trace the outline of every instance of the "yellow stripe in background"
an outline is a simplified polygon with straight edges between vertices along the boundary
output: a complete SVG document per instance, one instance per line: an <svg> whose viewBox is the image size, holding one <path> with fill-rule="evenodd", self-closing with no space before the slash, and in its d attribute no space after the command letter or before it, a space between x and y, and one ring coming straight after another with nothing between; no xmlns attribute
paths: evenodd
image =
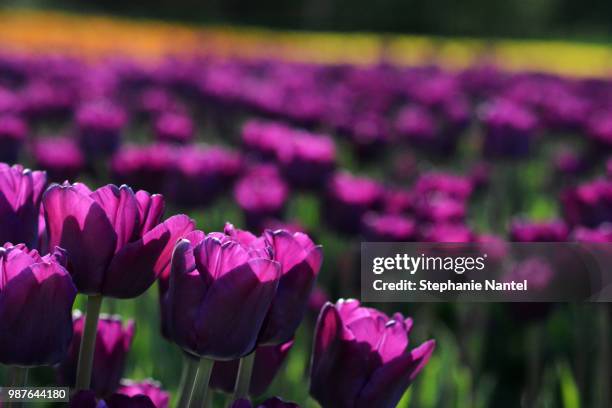
<svg viewBox="0 0 612 408"><path fill-rule="evenodd" d="M61 52L92 59L119 54L143 60L155 60L165 56L197 53L231 57L256 58L267 57L299 62L369 64L377 63L383 58L389 62L402 65L438 64L450 69L461 68L483 61L491 62L507 70L531 70L575 76L610 76L612 72L612 48L605 45L554 41L506 40L492 41L469 39L444 39L424 36L296 32L234 27L201 27L150 20L133 20L102 16L80 15L46 11L10 10L0 12L0 47L11 50L38 53Z"/></svg>

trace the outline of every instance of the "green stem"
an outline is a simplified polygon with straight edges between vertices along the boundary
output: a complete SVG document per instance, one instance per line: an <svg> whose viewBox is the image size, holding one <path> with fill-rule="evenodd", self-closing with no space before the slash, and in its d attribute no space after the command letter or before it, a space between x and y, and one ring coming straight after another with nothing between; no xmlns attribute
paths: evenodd
<svg viewBox="0 0 612 408"><path fill-rule="evenodd" d="M85 390L90 388L92 367L96 341L98 320L102 302L102 295L88 295L84 329L82 336L77 369L76 382L75 386L76 390Z"/></svg>
<svg viewBox="0 0 612 408"><path fill-rule="evenodd" d="M254 352L240 359L239 367L235 386L234 391L234 400L248 397L251 378L253 370L255 356L255 352Z"/></svg>
<svg viewBox="0 0 612 408"><path fill-rule="evenodd" d="M198 368L198 364L197 360L188 357L184 357L183 362L183 367L179 389L179 400L176 408L185 408L188 406L191 396L194 382Z"/></svg>
<svg viewBox="0 0 612 408"><path fill-rule="evenodd" d="M24 387L27 383L28 371L28 367L11 366L10 369L11 383L11 387L18 388ZM7 404L7 408L16 408L22 405L20 402L10 402Z"/></svg>
<svg viewBox="0 0 612 408"><path fill-rule="evenodd" d="M193 387L189 405L190 408L206 408L208 404L208 397L207 397L210 378L214 364L214 360L202 358L199 363L198 368Z"/></svg>
<svg viewBox="0 0 612 408"><path fill-rule="evenodd" d="M595 403L595 407L610 407L610 399L609 380L611 374L609 360L611 358L610 341L610 321L608 304L603 303L595 306L599 308L598 313L598 335L599 341L598 364L596 364L596 376Z"/></svg>

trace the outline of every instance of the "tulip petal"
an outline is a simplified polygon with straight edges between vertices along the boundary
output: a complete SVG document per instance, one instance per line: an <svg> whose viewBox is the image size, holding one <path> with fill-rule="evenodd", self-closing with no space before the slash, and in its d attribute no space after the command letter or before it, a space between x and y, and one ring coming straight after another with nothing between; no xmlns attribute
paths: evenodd
<svg viewBox="0 0 612 408"><path fill-rule="evenodd" d="M140 190L134 195L138 203L138 208L140 217L140 234L143 235L158 225L164 212L165 206L163 195L155 194L151 195L147 192L143 190Z"/></svg>
<svg viewBox="0 0 612 408"><path fill-rule="evenodd" d="M70 277L64 268L54 262L32 264L6 284L0 295L0 361L4 364L26 366L51 365L58 363L65 355L72 337L72 323L71 310L76 294L76 289Z"/></svg>
<svg viewBox="0 0 612 408"><path fill-rule="evenodd" d="M227 360L241 358L255 349L257 336L260 330L277 288L280 271L280 266L277 262L260 258L251 260L246 263L235 268L216 279L209 289L201 305L195 327L198 334L200 347L197 354L207 357L220 360Z"/></svg>
<svg viewBox="0 0 612 408"><path fill-rule="evenodd" d="M413 350L385 364L375 371L368 383L363 389L358 399L357 408L386 407L390 408L395 407L408 387L424 367L431 356L435 348L435 340L429 340Z"/></svg>
<svg viewBox="0 0 612 408"><path fill-rule="evenodd" d="M177 240L194 229L194 221L184 215L175 215L148 232L140 239L126 245L113 257L103 284L102 293L107 296L122 298L134 298L145 292L169 265L172 251Z"/></svg>
<svg viewBox="0 0 612 408"><path fill-rule="evenodd" d="M124 185L120 187L110 184L96 190L90 196L102 207L116 234L116 242L115 253L122 248L135 236L136 231L140 224L138 203L131 188Z"/></svg>
<svg viewBox="0 0 612 408"><path fill-rule="evenodd" d="M250 258L248 250L237 242L228 240L223 241L216 236L209 235L199 244L194 247L194 255L197 268L205 281L210 282L218 278L225 273L245 264Z"/></svg>
<svg viewBox="0 0 612 408"><path fill-rule="evenodd" d="M116 234L103 209L89 196L79 193L78 189L71 186L65 186L53 185L45 192L43 200L49 247L58 246L68 251L69 257L69 269L80 292L88 294L100 294L104 274L113 254L116 243Z"/></svg>

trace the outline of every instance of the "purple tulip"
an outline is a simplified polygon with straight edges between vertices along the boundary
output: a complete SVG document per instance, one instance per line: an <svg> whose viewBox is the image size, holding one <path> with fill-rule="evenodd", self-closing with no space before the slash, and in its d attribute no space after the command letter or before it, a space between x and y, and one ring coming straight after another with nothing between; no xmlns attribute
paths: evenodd
<svg viewBox="0 0 612 408"><path fill-rule="evenodd" d="M15 163L18 159L20 151L29 131L28 128L27 123L18 117L17 116L4 114L5 115L0 115L0 162Z"/></svg>
<svg viewBox="0 0 612 408"><path fill-rule="evenodd" d="M564 242L568 239L569 233L567 226L561 221L555 220L551 221L535 222L524 220L515 220L511 223L510 230L510 240L517 242Z"/></svg>
<svg viewBox="0 0 612 408"><path fill-rule="evenodd" d="M139 116L147 118L155 118L162 114L169 112L180 112L184 109L178 100L173 97L171 93L161 88L150 88L143 91L135 105L136 111Z"/></svg>
<svg viewBox="0 0 612 408"><path fill-rule="evenodd" d="M278 397L272 397L257 405L253 405L248 399L240 399L233 402L228 408L301 408L296 403L288 402L284 401Z"/></svg>
<svg viewBox="0 0 612 408"><path fill-rule="evenodd" d="M465 202L454 198L443 195L433 195L431 196L422 196L415 202L415 213L420 221L436 223L459 223L464 221L467 211L467 206Z"/></svg>
<svg viewBox="0 0 612 408"><path fill-rule="evenodd" d="M77 144L73 139L64 137L47 137L35 139L31 150L33 158L39 168L46 170L48 177L50 181L59 182L75 179L85 168L85 159Z"/></svg>
<svg viewBox="0 0 612 408"><path fill-rule="evenodd" d="M194 125L190 117L184 114L172 113L164 113L155 120L154 127L155 136L157 141L180 144L186 144L192 141L195 133Z"/></svg>
<svg viewBox="0 0 612 408"><path fill-rule="evenodd" d="M255 351L255 357L253 371L249 390L249 394L253 396L258 396L264 393L271 384L286 358L293 345L293 340L278 345L268 346L259 346ZM233 393L239 365L239 360L215 362L209 385L214 389L229 393Z"/></svg>
<svg viewBox="0 0 612 408"><path fill-rule="evenodd" d="M453 243L466 243L473 242L475 238L473 231L466 225L459 223L442 223L430 225L422 234L422 239L426 242L431 242L442 243L446 242Z"/></svg>
<svg viewBox="0 0 612 408"><path fill-rule="evenodd" d="M285 230L268 231L265 234L266 240L273 250L275 260L280 263L281 269L280 279L277 290L259 335L258 344L267 345L284 343L292 338L303 318L309 297L321 267L323 259L322 246L314 244L312 240L306 234L299 232L292 234Z"/></svg>
<svg viewBox="0 0 612 408"><path fill-rule="evenodd" d="M86 157L91 158L103 157L112 155L119 147L121 140L121 132L127 122L127 117L124 111L120 108L108 102L94 102L80 106L76 113L76 123L79 142L81 148Z"/></svg>
<svg viewBox="0 0 612 408"><path fill-rule="evenodd" d="M413 142L417 144L426 145L433 142L437 135L438 130L435 118L427 109L419 106L409 106L400 110L396 119L396 128L398 133L401 138Z"/></svg>
<svg viewBox="0 0 612 408"><path fill-rule="evenodd" d="M43 204L49 245L65 248L69 254L69 269L77 287L81 293L123 298L137 297L149 288L169 263L172 250L177 239L195 227L193 221L184 215L175 215L160 223L165 205L161 195L152 195L142 190L135 193L127 186L106 185L93 192L80 182L73 185L67 184L53 185L44 193Z"/></svg>
<svg viewBox="0 0 612 408"><path fill-rule="evenodd" d="M430 340L410 351L408 337L412 327L412 321L397 313L391 318L375 309L361 307L358 300L340 300L335 304L327 303L322 310L317 323L310 376L311 381L310 393L324 408L395 407L408 387L427 363L435 347L435 341Z"/></svg>
<svg viewBox="0 0 612 408"><path fill-rule="evenodd" d="M296 132L290 141L279 146L276 152L277 158L283 170L283 173L292 185L301 188L318 188L324 186L327 180L333 172L336 166L336 148L332 139L328 136L311 134L304 132Z"/></svg>
<svg viewBox="0 0 612 408"><path fill-rule="evenodd" d="M257 120L251 120L246 122L242 129L242 143L245 148L256 153L262 158L267 159L272 159L276 158L278 147L292 132L291 128L279 122L269 122Z"/></svg>
<svg viewBox="0 0 612 408"><path fill-rule="evenodd" d="M577 175L583 171L586 167L586 164L581 156L571 150L567 149L556 152L553 158L553 165L554 169L558 174L572 176Z"/></svg>
<svg viewBox="0 0 612 408"><path fill-rule="evenodd" d="M146 380L138 382L127 380L122 380L119 389L117 390L117 394L122 394L131 397L142 395L149 397L155 406L157 408L166 408L169 406L170 394L162 389L160 383L150 380Z"/></svg>
<svg viewBox="0 0 612 408"><path fill-rule="evenodd" d="M577 227L572 233L572 237L575 241L579 242L596 243L605 243L612 242L612 225L608 224L604 224L599 227L595 228Z"/></svg>
<svg viewBox="0 0 612 408"><path fill-rule="evenodd" d="M595 113L590 117L588 119L585 126L585 130L588 136L595 141L607 146L612 146L612 119L610 115L610 111L600 111Z"/></svg>
<svg viewBox="0 0 612 408"><path fill-rule="evenodd" d="M124 325L118 316L101 315L97 327L97 335L94 352L91 382L91 389L95 391L96 395L101 398L107 397L117 390L122 377L128 353L132 343L135 332L135 323L131 320ZM74 335L66 357L58 367L58 375L61 383L71 386L75 385L76 374L80 345L84 327L85 317L77 312L74 317Z"/></svg>
<svg viewBox="0 0 612 408"><path fill-rule="evenodd" d="M361 219L365 213L377 207L380 203L383 197L384 191L381 185L377 182L369 178L354 176L348 173L337 173L330 181L328 185L325 209L326 220L335 228L340 231L351 234L359 232L361 225Z"/></svg>
<svg viewBox="0 0 612 408"><path fill-rule="evenodd" d="M607 180L602 178L573 187L568 188L562 192L561 201L563 208L564 218L570 226L574 226L580 224L589 227L595 227L606 222L612 222L612 181Z"/></svg>
<svg viewBox="0 0 612 408"><path fill-rule="evenodd" d="M508 100L498 100L491 104L485 111L482 120L486 128L486 135L484 143L484 154L489 157L516 158L520 158L528 156L537 125L537 119L529 110L514 103Z"/></svg>
<svg viewBox="0 0 612 408"><path fill-rule="evenodd" d="M248 236L229 236L222 233L210 233L195 244L185 239L178 242L174 251L167 302L168 310L169 331L174 341L189 353L215 360L232 360L246 356L255 349L257 338L277 289L281 271L280 264L272 260L270 248L265 248L261 240L247 244Z"/></svg>
<svg viewBox="0 0 612 408"><path fill-rule="evenodd" d="M20 165L9 166L0 162L0 226L0 242L24 243L31 248L36 247L39 226L38 217L42 193L46 184L46 173L39 171L32 171L25 169Z"/></svg>
<svg viewBox="0 0 612 408"><path fill-rule="evenodd" d="M366 213L362 219L365 239L369 241L394 242L403 242L416 240L417 234L417 227L415 222L411 219L402 215L388 214Z"/></svg>
<svg viewBox="0 0 612 408"><path fill-rule="evenodd" d="M274 166L266 165L262 165L253 168L237 182L234 191L234 198L245 214L246 223L249 229L259 231L261 230L265 220L269 218L278 218L282 215L289 193L287 185L281 178L277 170Z"/></svg>
<svg viewBox="0 0 612 408"><path fill-rule="evenodd" d="M171 146L163 144L150 144L152 145L139 146L135 145L127 146L123 146L113 157L111 163L111 171L114 179L121 183L151 191L163 191L176 165L176 161L178 156L178 150Z"/></svg>
<svg viewBox="0 0 612 408"><path fill-rule="evenodd" d="M66 354L73 334L70 314L76 294L76 289L65 267L66 253L58 247L51 254L41 257L36 250L30 250L22 244L15 246L6 243L0 250L0 362L9 365L28 366L51 365L58 363Z"/></svg>
<svg viewBox="0 0 612 408"><path fill-rule="evenodd" d="M53 84L49 81L43 81L35 80L20 91L20 96L22 101L23 111L28 118L33 120L42 119L65 119L69 117L76 101L75 94L66 83L59 85Z"/></svg>
<svg viewBox="0 0 612 408"><path fill-rule="evenodd" d="M469 178L448 173L438 172L430 172L421 175L416 182L413 191L415 195L442 195L457 199L458 200L467 200L473 192L473 186L471 181Z"/></svg>

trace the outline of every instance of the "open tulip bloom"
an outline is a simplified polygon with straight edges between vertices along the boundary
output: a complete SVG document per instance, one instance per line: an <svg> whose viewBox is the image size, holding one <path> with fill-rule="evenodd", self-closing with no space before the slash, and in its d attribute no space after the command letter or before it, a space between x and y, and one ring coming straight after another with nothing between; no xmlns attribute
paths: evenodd
<svg viewBox="0 0 612 408"><path fill-rule="evenodd" d="M133 192L128 186L107 185L93 191L83 184L65 184L50 186L43 196L43 205L49 246L59 246L68 251L68 269L79 292L89 295L84 329L77 372L76 389L89 389L98 317L103 295L118 298L134 298L145 292L169 264L173 247L178 238L194 229L194 222L185 215L174 215L161 223L164 206L163 196L152 195L144 191Z"/></svg>
<svg viewBox="0 0 612 408"><path fill-rule="evenodd" d="M314 343L310 376L311 380L310 393L324 408L360 408L364 407L391 408L395 407L408 387L427 363L435 347L435 342L430 340L410 351L408 338L413 322L397 313L390 318L378 310L361 306L358 300L339 300L336 304L328 303L322 309L318 320Z"/></svg>

